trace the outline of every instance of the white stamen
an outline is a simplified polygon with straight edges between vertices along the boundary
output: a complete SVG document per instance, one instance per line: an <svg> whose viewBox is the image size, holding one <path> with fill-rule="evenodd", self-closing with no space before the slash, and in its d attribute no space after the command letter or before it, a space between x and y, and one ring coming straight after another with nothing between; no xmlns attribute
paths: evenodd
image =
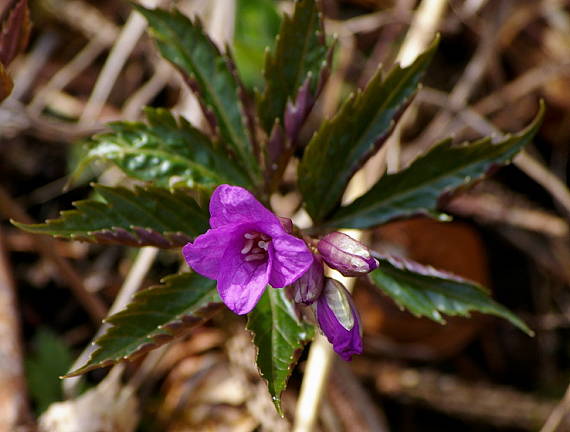
<svg viewBox="0 0 570 432"><path fill-rule="evenodd" d="M253 261L262 260L265 258L265 254L254 254L246 256L244 260L247 262Z"/></svg>
<svg viewBox="0 0 570 432"><path fill-rule="evenodd" d="M252 233L246 233L245 235L244 233L244 238L245 238L249 240L255 239L257 236L256 234Z"/></svg>
<svg viewBox="0 0 570 432"><path fill-rule="evenodd" d="M246 254L250 252L254 244L254 240L252 239L248 239L245 243L243 249L241 250L241 254Z"/></svg>
<svg viewBox="0 0 570 432"><path fill-rule="evenodd" d="M267 251L268 249L268 242L266 241L260 240L262 241L258 241L257 246L258 244L259 248L263 249Z"/></svg>
<svg viewBox="0 0 570 432"><path fill-rule="evenodd" d="M256 247L257 248L253 248L251 251L252 254L257 254L265 252L263 250L263 249Z"/></svg>

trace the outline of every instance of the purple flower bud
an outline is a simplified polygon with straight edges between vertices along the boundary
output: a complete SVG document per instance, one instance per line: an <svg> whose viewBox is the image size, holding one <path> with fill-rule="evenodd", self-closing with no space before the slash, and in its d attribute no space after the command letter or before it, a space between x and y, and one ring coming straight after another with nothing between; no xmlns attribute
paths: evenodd
<svg viewBox="0 0 570 432"><path fill-rule="evenodd" d="M346 361L349 361L353 355L362 353L363 349L361 324L359 315L351 298L350 294L342 284L336 280L327 278L323 288L323 291L317 302L316 313L318 322L321 329L329 341L333 346L334 351L342 358Z"/></svg>
<svg viewBox="0 0 570 432"><path fill-rule="evenodd" d="M369 249L364 245L356 240L345 234L340 232L334 232L327 235L320 240L317 247L324 261L332 268L337 270L345 276L360 276L368 273L377 268L378 264L377 260L372 257Z"/></svg>
<svg viewBox="0 0 570 432"><path fill-rule="evenodd" d="M321 259L318 255L313 255L313 262L309 268L293 285L295 296L294 298L296 303L303 303L307 305L311 304L317 300L321 294L323 287L324 280L323 269L323 264Z"/></svg>
<svg viewBox="0 0 570 432"><path fill-rule="evenodd" d="M291 219L284 217L278 217L281 225L286 232L290 234L293 232L293 223Z"/></svg>

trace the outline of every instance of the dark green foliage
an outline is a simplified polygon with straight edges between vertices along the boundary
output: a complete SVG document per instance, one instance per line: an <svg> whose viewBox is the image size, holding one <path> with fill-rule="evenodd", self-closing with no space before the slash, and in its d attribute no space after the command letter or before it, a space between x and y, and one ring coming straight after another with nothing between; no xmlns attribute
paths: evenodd
<svg viewBox="0 0 570 432"><path fill-rule="evenodd" d="M308 78L309 88L314 100L320 83L321 73L328 65L328 49L326 45L321 15L315 0L301 0L296 3L293 16L284 16L274 50L266 55L264 74L266 84L264 92L259 96L258 105L258 112L261 124L270 135L276 119L283 126L287 101L295 101L300 89Z"/></svg>
<svg viewBox="0 0 570 432"><path fill-rule="evenodd" d="M42 224L29 225L13 222L17 226L27 231L42 234L48 234L58 237L101 243L111 243L138 246L148 245L165 248L182 246L196 236L203 233L208 227L208 213L200 208L192 198L183 190L170 191L159 188L137 188L133 191L122 187L115 188L94 184L94 188L105 201L87 200L75 202L76 210L63 211L59 219L49 220Z"/></svg>
<svg viewBox="0 0 570 432"><path fill-rule="evenodd" d="M325 121L309 143L299 167L299 187L304 197L306 209L315 222L320 222L328 216L340 202L344 190L355 171L370 157L376 152L392 131L396 121L410 102L418 87L420 80L429 64L437 46L437 39L428 50L417 58L412 65L405 68L396 66L384 80L379 70L363 91L352 95L342 106L339 111L331 120Z"/></svg>
<svg viewBox="0 0 570 432"><path fill-rule="evenodd" d="M442 324L446 323L441 314L467 316L473 311L494 315L506 319L529 335L533 334L526 324L504 307L493 300L484 288L475 283L407 259L377 255L380 263L379 268L368 275L375 285L394 300L400 307L419 317L426 317Z"/></svg>
<svg viewBox="0 0 570 432"><path fill-rule="evenodd" d="M233 66L227 57L223 56L204 31L199 21L192 21L177 10L170 12L159 9L150 10L134 5L148 20L151 34L157 42L160 52L182 72L187 82L200 98L206 117L219 136L222 148L232 152L255 184L260 173L258 162L254 153L253 135L246 125L244 106L240 97L242 90L233 70Z"/></svg>
<svg viewBox="0 0 570 432"><path fill-rule="evenodd" d="M60 376L63 375L72 363L72 355L71 351L64 341L52 331L42 327L38 329L37 333L32 340L32 350L25 360L25 364L28 389L36 405L36 412L39 414L46 410L50 404L62 400L63 398Z"/></svg>
<svg viewBox="0 0 570 432"><path fill-rule="evenodd" d="M136 356L155 349L199 324L216 310L220 300L216 289L216 282L193 273L185 273L164 278L163 285L155 286L139 292L125 310L111 316L104 321L111 326L104 335L94 341L98 347L85 365L67 374L68 377L79 375L96 368L131 359Z"/></svg>
<svg viewBox="0 0 570 432"><path fill-rule="evenodd" d="M229 159L225 151L219 148L204 134L182 118L176 119L168 110L147 108L146 112L147 122L116 122L109 125L113 132L94 136L89 142L89 149L80 165L83 166L95 159L109 161L115 164L128 175L143 181L151 182L157 186L165 187L181 185L191 188L198 188L210 190L223 183L231 183L247 187L251 185L249 178L233 160Z"/></svg>
<svg viewBox="0 0 570 432"><path fill-rule="evenodd" d="M241 78L248 87L262 86L264 77L262 73L266 48L272 45L280 25L281 17L277 10L277 4L272 0L237 0L237 6L233 50L236 63Z"/></svg>
<svg viewBox="0 0 570 432"><path fill-rule="evenodd" d="M331 227L368 228L399 218L407 217L418 214L424 214L436 217L443 217L437 210L440 199L483 178L499 166L510 163L513 158L526 144L530 142L540 126L544 110L542 106L533 122L524 130L517 134L508 137L497 144L492 144L489 138L477 142L453 147L450 140L446 140L415 161L407 168L395 174L384 176L365 194L347 206L341 208L332 214L326 224Z"/></svg>
<svg viewBox="0 0 570 432"><path fill-rule="evenodd" d="M314 329L311 325L301 322L297 316L292 303L286 296L285 289L276 289L269 286L255 309L249 314L247 328L254 334L254 342L258 349L257 365L261 374L266 380L276 408L281 412L281 393L285 390L288 379L305 342L311 340L314 334Z"/></svg>

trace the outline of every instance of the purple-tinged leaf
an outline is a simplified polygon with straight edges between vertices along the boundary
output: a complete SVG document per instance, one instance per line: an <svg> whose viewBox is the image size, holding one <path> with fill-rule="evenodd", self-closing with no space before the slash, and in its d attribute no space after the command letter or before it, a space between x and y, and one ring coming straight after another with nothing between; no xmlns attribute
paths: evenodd
<svg viewBox="0 0 570 432"><path fill-rule="evenodd" d="M379 70L364 89L352 95L341 107L336 115L324 123L312 138L307 147L299 168L299 187L304 197L306 209L316 223L327 218L339 204L347 184L354 173L360 167L377 151L390 135L398 119L411 101L420 85L420 81L434 54L438 43L437 38L427 51L418 57L410 66L403 68L396 65L384 80Z"/></svg>
<svg viewBox="0 0 570 432"><path fill-rule="evenodd" d="M279 158L290 151L286 146L291 147L291 142L286 140L286 136L282 126L279 122L275 122L268 141L267 150L267 169L268 179L270 179L272 174L276 172L281 164L279 164Z"/></svg>
<svg viewBox="0 0 570 432"><path fill-rule="evenodd" d="M4 100L11 92L13 87L13 83L6 69L19 52L23 50L28 42L31 26L28 7L27 0L7 0L0 10L0 101Z"/></svg>
<svg viewBox="0 0 570 432"><path fill-rule="evenodd" d="M261 124L269 136L265 176L271 191L275 188L297 146L297 140L301 129L312 109L328 77L332 58L333 48L327 48L325 38L321 14L315 0L303 0L296 3L293 17L284 16L274 51L267 54L264 73L266 84L264 92L258 96L258 113Z"/></svg>
<svg viewBox="0 0 570 432"><path fill-rule="evenodd" d="M510 311L492 299L488 290L475 283L432 267L423 265L408 259L377 253L373 255L379 260L380 266L368 275L375 285L391 298L403 309L407 310L417 317L426 317L439 323L445 324L442 314L468 317L471 312L478 312L494 315L507 320L529 335L534 335L526 324Z"/></svg>
<svg viewBox="0 0 570 432"><path fill-rule="evenodd" d="M236 78L231 60L222 54L205 32L198 19L191 20L176 9L171 12L159 9L147 9L135 4L136 9L148 20L151 34L156 41L161 54L181 71L186 81L198 97L207 119L218 136L220 146L233 155L250 177L253 184L257 184L261 173L254 149L254 139L248 127L243 105L240 97L241 85Z"/></svg>
<svg viewBox="0 0 570 432"><path fill-rule="evenodd" d="M540 127L545 107L541 104L539 111L531 124L520 133L507 137L495 145L488 139L453 147L451 141L447 140L439 144L415 161L407 168L397 173L383 176L370 190L350 204L341 208L332 214L324 225L331 227L358 228L369 228L396 219L422 214L445 220L446 216L438 211L441 204L453 194L464 189L492 173L499 167L509 163L526 144L530 142Z"/></svg>
<svg viewBox="0 0 570 432"><path fill-rule="evenodd" d="M0 63L7 67L20 51L24 49L27 44L29 36L31 24L28 9L27 0L11 0L0 12Z"/></svg>
<svg viewBox="0 0 570 432"><path fill-rule="evenodd" d="M289 100L286 106L284 118L285 129L287 136L290 141L294 142L304 122L316 100L316 95L312 94L311 89L311 73L309 73L305 81L299 89L296 96L291 100Z"/></svg>
<svg viewBox="0 0 570 432"><path fill-rule="evenodd" d="M298 93L308 79L309 84L306 94L310 94L314 102L322 85L323 69L329 68L330 56L326 44L322 18L321 14L315 0L303 0L296 2L293 16L284 16L274 50L267 54L264 72L266 86L262 94L258 96L258 111L262 126L269 135L277 119L281 125L285 124L285 114L288 103L292 101L292 107L297 106L298 118L294 123L299 123L302 116L306 116L307 111L310 110L309 105L298 99Z"/></svg>
<svg viewBox="0 0 570 432"><path fill-rule="evenodd" d="M88 150L75 173L78 173L88 164L94 160L100 160L113 163L131 177L163 187L182 186L210 190L223 183L230 183L250 187L251 183L242 168L203 133L181 117L176 118L168 110L148 108L145 110L146 122L116 122L109 124L111 132L96 135L88 141Z"/></svg>
<svg viewBox="0 0 570 432"><path fill-rule="evenodd" d="M64 211L59 219L47 221L43 224L26 225L14 222L15 225L26 231L77 240L108 244L119 244L136 247L151 246L162 248L170 248L181 247L193 238L206 231L208 227L208 213L200 208L190 196L183 190L170 191L158 188L138 188L134 190L119 187L115 188L94 184L94 188L105 201L86 200L75 203L76 210Z"/></svg>
<svg viewBox="0 0 570 432"><path fill-rule="evenodd" d="M107 318L104 322L112 324L106 333L94 342L98 346L85 365L68 373L66 377L76 376L97 368L104 367L122 361L133 359L166 343L184 334L207 319L221 308L215 282L193 273L186 273L165 277L161 284L137 293L126 309Z"/></svg>

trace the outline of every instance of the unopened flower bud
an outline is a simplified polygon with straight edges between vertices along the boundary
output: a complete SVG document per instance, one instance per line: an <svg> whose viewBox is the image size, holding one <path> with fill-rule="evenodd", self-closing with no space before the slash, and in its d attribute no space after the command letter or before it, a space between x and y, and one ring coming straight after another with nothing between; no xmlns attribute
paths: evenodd
<svg viewBox="0 0 570 432"><path fill-rule="evenodd" d="M361 354L363 349L362 342L362 334L360 318L349 292L346 289L341 283L333 279L326 278L322 293L317 302L316 311L317 320L321 329L333 347L336 353L342 358L347 361L351 360L352 355Z"/></svg>
<svg viewBox="0 0 570 432"><path fill-rule="evenodd" d="M302 303L307 305L311 304L317 300L321 294L323 287L324 280L323 269L323 264L321 259L318 255L313 255L313 263L309 268L293 285L295 298L295 302Z"/></svg>
<svg viewBox="0 0 570 432"><path fill-rule="evenodd" d="M376 259L372 257L369 249L364 245L346 234L339 232L334 232L327 235L320 240L317 247L324 261L332 268L337 270L345 276L360 276L370 272L378 267L378 263Z"/></svg>
<svg viewBox="0 0 570 432"><path fill-rule="evenodd" d="M290 234L293 232L293 223L291 219L290 218L282 217L278 217L281 225L286 232Z"/></svg>

